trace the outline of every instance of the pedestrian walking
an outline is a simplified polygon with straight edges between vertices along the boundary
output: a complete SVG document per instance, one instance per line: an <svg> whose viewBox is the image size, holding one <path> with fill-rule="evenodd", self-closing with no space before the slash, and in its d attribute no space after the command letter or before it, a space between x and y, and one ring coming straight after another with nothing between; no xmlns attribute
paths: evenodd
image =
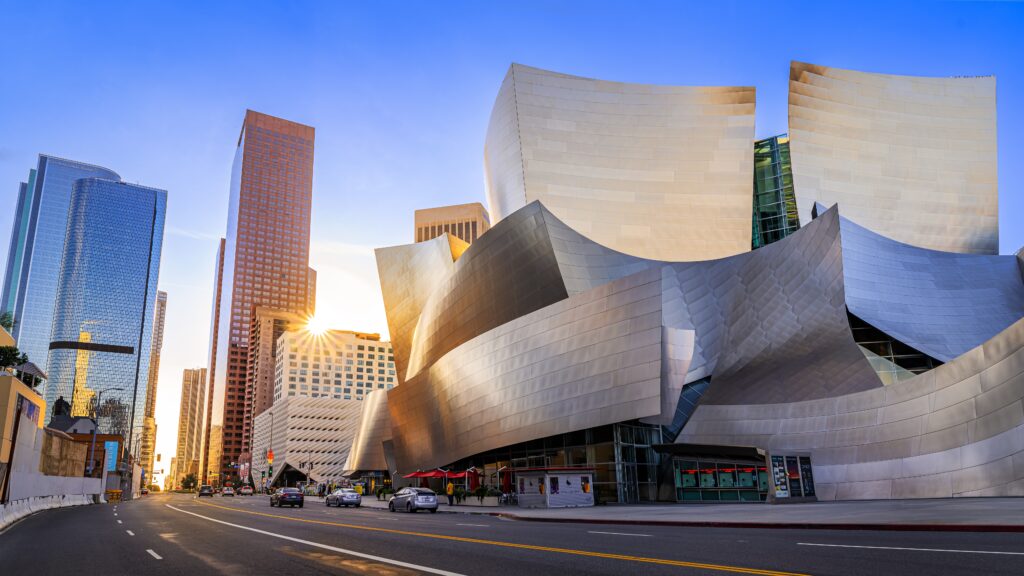
<svg viewBox="0 0 1024 576"><path fill-rule="evenodd" d="M453 507L454 503L454 485L450 480L446 487L446 492L448 500L448 505Z"/></svg>

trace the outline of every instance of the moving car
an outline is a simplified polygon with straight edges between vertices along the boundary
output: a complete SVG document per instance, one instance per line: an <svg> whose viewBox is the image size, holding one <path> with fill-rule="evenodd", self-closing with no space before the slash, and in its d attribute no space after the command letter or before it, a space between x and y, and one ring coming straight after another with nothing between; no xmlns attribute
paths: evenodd
<svg viewBox="0 0 1024 576"><path fill-rule="evenodd" d="M427 488L420 488L408 487L402 489L397 492L390 498L388 507L391 512L398 510L404 510L408 512L415 512L422 509L428 510L432 513L436 513L438 505L435 492Z"/></svg>
<svg viewBox="0 0 1024 576"><path fill-rule="evenodd" d="M301 491L297 488L279 488L271 495L270 502L271 507L275 506L282 507L285 505L303 507L304 501L304 497Z"/></svg>
<svg viewBox="0 0 1024 576"><path fill-rule="evenodd" d="M211 485L201 485L198 492L197 497L201 497L206 496L213 497L214 493L213 489Z"/></svg>
<svg viewBox="0 0 1024 576"><path fill-rule="evenodd" d="M228 487L224 487L221 493L221 496L224 497L230 496L233 497L235 496L235 492L233 488L229 486Z"/></svg>
<svg viewBox="0 0 1024 576"><path fill-rule="evenodd" d="M332 506L345 507L351 506L360 507L361 503L361 494L350 488L342 488L334 491L325 498L325 503L328 507Z"/></svg>
<svg viewBox="0 0 1024 576"><path fill-rule="evenodd" d="M241 496L248 496L253 495L253 488L247 485L242 487L238 490L237 494Z"/></svg>

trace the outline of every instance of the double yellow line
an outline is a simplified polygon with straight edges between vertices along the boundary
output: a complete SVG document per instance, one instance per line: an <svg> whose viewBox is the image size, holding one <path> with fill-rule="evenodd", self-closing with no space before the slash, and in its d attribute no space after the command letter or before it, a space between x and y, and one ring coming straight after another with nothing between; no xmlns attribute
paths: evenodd
<svg viewBox="0 0 1024 576"><path fill-rule="evenodd" d="M202 502L197 499L203 505L241 513L288 520L298 522L410 536L493 546L516 549L547 552L589 557L662 565L764 576L808 576L802 574L723 565L607 553L583 550L551 547L518 543L428 533L319 520L265 513Z"/></svg>

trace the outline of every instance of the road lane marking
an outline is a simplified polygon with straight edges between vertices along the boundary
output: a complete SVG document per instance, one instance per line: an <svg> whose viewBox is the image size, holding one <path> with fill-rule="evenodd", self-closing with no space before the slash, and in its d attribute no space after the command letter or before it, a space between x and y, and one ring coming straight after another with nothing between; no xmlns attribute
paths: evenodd
<svg viewBox="0 0 1024 576"><path fill-rule="evenodd" d="M459 526L481 527L489 527L489 525L479 524L459 523L455 524Z"/></svg>
<svg viewBox="0 0 1024 576"><path fill-rule="evenodd" d="M340 523L272 514L222 506L211 503L203 505L231 511L260 516L276 518L306 523L334 526L359 530L387 533L434 539L495 546L516 549L559 553L579 556L622 560L626 561L702 569L765 576L807 576L802 574L770 570L675 560L625 555L573 549L550 547L502 541L488 540L423 532L417 532L366 525ZM181 510L181 512L205 518L207 517ZM222 521L208 518L213 521L228 524Z"/></svg>
<svg viewBox="0 0 1024 576"><path fill-rule="evenodd" d="M162 557L155 552L155 551L151 549L147 549L146 552L150 554L151 556L157 560L162 560Z"/></svg>
<svg viewBox="0 0 1024 576"><path fill-rule="evenodd" d="M115 517L119 515L115 512L113 515L114 515Z"/></svg>
<svg viewBox="0 0 1024 576"><path fill-rule="evenodd" d="M134 532L133 532L130 530L126 530L126 533L130 536L135 536Z"/></svg>
<svg viewBox="0 0 1024 576"><path fill-rule="evenodd" d="M348 555L371 560L410 569L422 571L443 576L464 576L456 573L405 562L323 544L237 524L224 521L177 508L169 504L165 504L168 508L203 519L217 523L257 533ZM210 504L219 508L223 507Z"/></svg>
<svg viewBox="0 0 1024 576"><path fill-rule="evenodd" d="M632 533L609 532L599 531L588 531L588 533L593 534L613 535L624 536L650 537L651 535L646 534Z"/></svg>
<svg viewBox="0 0 1024 576"><path fill-rule="evenodd" d="M122 521L121 520L117 520L118 525L119 524L122 524Z"/></svg>
<svg viewBox="0 0 1024 576"><path fill-rule="evenodd" d="M1006 555L1020 555L1024 556L1024 552L996 551L963 550L953 549L933 549L921 548L899 547L887 547L877 546L855 545L830 544L814 543L797 543L797 545L806 546L829 547L863 549L891 550L900 551L912 551L929 552L952 553L987 554Z"/></svg>

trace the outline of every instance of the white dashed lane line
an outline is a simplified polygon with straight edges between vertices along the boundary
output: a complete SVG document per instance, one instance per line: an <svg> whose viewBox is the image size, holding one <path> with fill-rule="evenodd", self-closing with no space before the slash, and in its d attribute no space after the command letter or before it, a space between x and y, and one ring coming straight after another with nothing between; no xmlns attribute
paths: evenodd
<svg viewBox="0 0 1024 576"><path fill-rule="evenodd" d="M947 549L934 549L899 547L889 547L875 546L809 543L797 543L797 545L804 546L830 547L841 548L864 549L925 552L952 553L984 554L1007 555L1015 555L1024 556L1024 552L1002 551L989 551L969 550Z"/></svg>
<svg viewBox="0 0 1024 576"><path fill-rule="evenodd" d="M130 536L135 536L134 532L133 532L130 530L126 530L126 533Z"/></svg>
<svg viewBox="0 0 1024 576"><path fill-rule="evenodd" d="M183 510L169 504L164 504L168 508L186 514L216 523L280 539L356 557L428 573L444 576L463 576L456 573L388 558L341 548L307 540L229 522Z"/></svg>
<svg viewBox="0 0 1024 576"><path fill-rule="evenodd" d="M119 524L122 524L122 521L121 520L117 520L118 525Z"/></svg>
<svg viewBox="0 0 1024 576"><path fill-rule="evenodd" d="M147 549L146 551L154 558L157 560L162 560L162 557L155 552L155 551L151 549Z"/></svg>

